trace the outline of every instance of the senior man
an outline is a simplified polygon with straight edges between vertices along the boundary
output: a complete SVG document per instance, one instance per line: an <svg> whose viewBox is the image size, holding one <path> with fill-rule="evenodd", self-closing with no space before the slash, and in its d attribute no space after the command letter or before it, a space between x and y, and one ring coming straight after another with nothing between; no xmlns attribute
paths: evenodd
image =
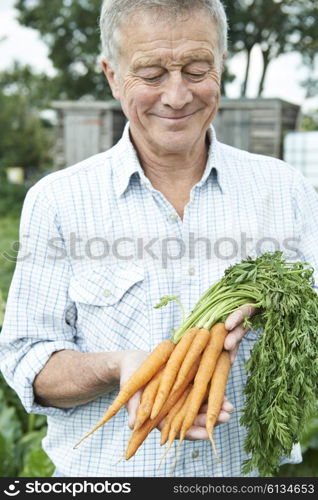
<svg viewBox="0 0 318 500"><path fill-rule="evenodd" d="M21 219L21 248L9 296L1 341L1 368L7 381L17 392L27 411L48 416L48 428L43 447L57 468L56 476L241 476L241 462L246 458L243 447L246 431L239 424L245 379L244 364L257 337L257 332L246 332L242 322L244 316L254 312L247 307L232 314L225 323L229 333L224 347L230 351L233 363L223 406L215 433L215 439L222 461L215 460L205 429L205 406L188 434L175 462L173 449L158 469L162 451L156 430L150 434L133 459L120 461L133 425L140 392L114 418L76 449L72 446L96 423L115 397L119 387L158 343L171 335L171 329L181 324L182 318L177 302L159 310L153 308L162 295L178 295L188 313L203 292L221 276L230 263L239 260L261 240L264 245L288 239L290 249L314 263L317 234L317 198L313 190L298 173L278 160L249 154L218 143L211 124L219 108L222 67L227 48L227 24L224 10L219 0L108 0L103 3L100 23L104 55L102 66L115 98L119 100L129 121L121 139L113 148L65 170L51 174L36 184L27 195ZM295 462L302 460L298 446L286 461ZM211 242L216 242L211 253Z"/></svg>

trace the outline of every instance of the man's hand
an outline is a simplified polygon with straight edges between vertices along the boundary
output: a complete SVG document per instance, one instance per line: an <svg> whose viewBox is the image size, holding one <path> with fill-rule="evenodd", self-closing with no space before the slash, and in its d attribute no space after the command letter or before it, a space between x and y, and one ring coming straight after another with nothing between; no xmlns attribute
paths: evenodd
<svg viewBox="0 0 318 500"><path fill-rule="evenodd" d="M229 332L225 340L224 348L229 351L230 355L231 363L233 364L241 341L248 329L243 326L243 322L246 317L252 317L255 313L257 309L249 305L244 305L239 309L235 311L226 319L225 323L225 327Z"/></svg>
<svg viewBox="0 0 318 500"><path fill-rule="evenodd" d="M208 440L209 438L205 427L206 423L206 414L208 406L206 400L201 407L197 416L193 424L186 433L185 438L187 440ZM227 397L224 397L222 407L219 415L217 419L216 425L229 422L230 418L230 415L233 411L234 407L230 402ZM164 418L158 427L160 431L164 423Z"/></svg>
<svg viewBox="0 0 318 500"><path fill-rule="evenodd" d="M143 362L149 355L149 352L143 351L131 350L129 351L122 351L121 356L120 365L120 386L121 388L124 384L130 377L139 367ZM128 424L131 429L133 429L140 400L142 392L142 388L132 396L126 404L126 408L128 413Z"/></svg>
<svg viewBox="0 0 318 500"><path fill-rule="evenodd" d="M150 353L143 351L124 351L121 353L120 368L120 387L124 384L137 369L147 357ZM192 427L188 431L186 435L187 440L209 439L205 427L205 423L207 408L207 401L205 401L201 407ZM140 400L143 388L134 394L127 403L126 407L128 414L128 424L131 429L133 429ZM223 403L216 425L230 421L230 415L233 410L233 406L225 396ZM159 424L158 428L161 429L164 420Z"/></svg>

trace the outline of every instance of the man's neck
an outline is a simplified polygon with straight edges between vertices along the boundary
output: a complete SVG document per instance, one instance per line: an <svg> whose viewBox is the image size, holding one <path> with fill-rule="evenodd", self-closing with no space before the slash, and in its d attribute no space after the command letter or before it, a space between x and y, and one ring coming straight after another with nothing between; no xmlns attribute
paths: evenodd
<svg viewBox="0 0 318 500"><path fill-rule="evenodd" d="M135 143L138 152L139 160L146 176L150 181L153 187L162 193L166 198L174 207L181 218L183 217L184 207L188 203L192 187L200 181L205 170L208 154L209 142L208 139L199 147L193 148L193 150L185 153L172 154L159 157L149 150L140 147Z"/></svg>

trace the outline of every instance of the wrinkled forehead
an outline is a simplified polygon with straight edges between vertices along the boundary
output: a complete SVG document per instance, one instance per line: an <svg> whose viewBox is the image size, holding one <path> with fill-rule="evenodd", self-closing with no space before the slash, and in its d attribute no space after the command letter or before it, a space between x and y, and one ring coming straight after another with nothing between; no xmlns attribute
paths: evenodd
<svg viewBox="0 0 318 500"><path fill-rule="evenodd" d="M163 12L154 11L151 9L134 13L121 22L119 29L120 41L120 56L130 60L166 57L172 57L188 59L215 59L217 56L218 40L218 35L215 23L210 14L203 10L198 10L191 12L182 13L178 12L172 17Z"/></svg>

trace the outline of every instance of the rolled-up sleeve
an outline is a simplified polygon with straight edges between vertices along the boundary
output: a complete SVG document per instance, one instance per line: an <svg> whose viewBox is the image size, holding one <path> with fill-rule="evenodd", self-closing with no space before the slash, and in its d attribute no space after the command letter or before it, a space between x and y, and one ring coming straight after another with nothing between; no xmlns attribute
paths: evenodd
<svg viewBox="0 0 318 500"><path fill-rule="evenodd" d="M0 337L0 368L7 383L15 390L27 412L54 416L71 410L43 407L35 402L33 388L34 379L54 352L66 349L79 350L76 344L76 309L74 303L68 298L68 287L70 271L69 260L64 247L64 240L57 213L39 184L30 189L26 197L22 212L20 227L20 246L15 269L9 292L4 321Z"/></svg>

